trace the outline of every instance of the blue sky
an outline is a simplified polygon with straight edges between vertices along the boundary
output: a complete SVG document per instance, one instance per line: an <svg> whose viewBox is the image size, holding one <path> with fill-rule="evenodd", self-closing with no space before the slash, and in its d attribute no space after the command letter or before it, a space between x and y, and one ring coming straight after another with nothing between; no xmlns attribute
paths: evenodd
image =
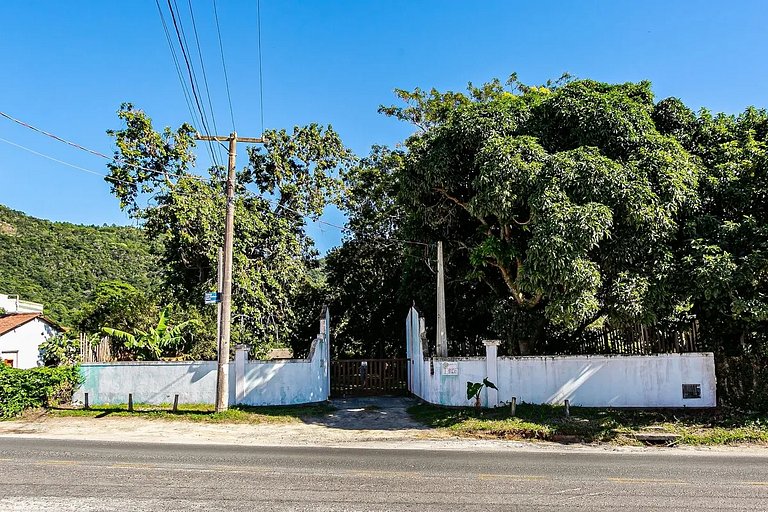
<svg viewBox="0 0 768 512"><path fill-rule="evenodd" d="M768 106L768 37L768 3L760 1L535 1L307 1L261 0L265 126L269 128L286 128L311 122L331 124L358 155L366 154L372 144L394 145L409 135L411 128L376 113L378 105L393 102L392 89L414 87L463 90L469 81L479 83L516 72L524 83L536 84L570 71L574 76L612 82L651 80L657 97L678 96L690 107L735 113L749 105ZM119 127L115 113L124 100L146 110L158 126L176 126L190 118L154 0L113 2L4 0L0 5L2 65L0 76L0 109L27 122L107 154L113 151L106 129ZM0 141L0 203L38 217L86 224L129 224L101 178L54 162ZM217 0L237 130L241 135L259 136L261 129L256 1ZM228 133L231 128L213 16L213 0L192 0L219 132ZM0 119L0 137L60 160L100 173L106 173L105 161ZM340 242L339 230L319 224L311 229L322 251ZM187 32L192 32L187 1L177 0ZM344 223L338 212L328 212L327 221ZM200 164L209 162L200 148ZM239 164L245 163L241 146Z"/></svg>

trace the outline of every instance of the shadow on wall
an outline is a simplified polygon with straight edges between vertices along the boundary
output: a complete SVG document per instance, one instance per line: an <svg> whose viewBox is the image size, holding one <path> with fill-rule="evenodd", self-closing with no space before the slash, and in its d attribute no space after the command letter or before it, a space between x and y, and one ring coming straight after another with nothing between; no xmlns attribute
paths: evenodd
<svg viewBox="0 0 768 512"><path fill-rule="evenodd" d="M197 364L188 368L188 373L191 373L191 382L195 383L206 377L209 373L218 371L216 366L211 367L211 365Z"/></svg>
<svg viewBox="0 0 768 512"><path fill-rule="evenodd" d="M589 363L580 370L579 374L565 383L555 392L546 399L545 403L554 404L562 404L566 399L572 401L574 393L600 370L605 366L605 363L599 364Z"/></svg>

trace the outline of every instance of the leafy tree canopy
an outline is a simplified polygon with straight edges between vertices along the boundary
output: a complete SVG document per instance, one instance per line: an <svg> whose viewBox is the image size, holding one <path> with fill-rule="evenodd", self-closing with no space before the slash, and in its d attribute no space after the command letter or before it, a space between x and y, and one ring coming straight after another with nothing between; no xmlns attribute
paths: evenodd
<svg viewBox="0 0 768 512"><path fill-rule="evenodd" d="M406 106L382 107L384 113L416 123L420 130L406 141L407 153L402 166L400 196L414 225L422 225L465 254L475 270L473 274L500 291L496 317L512 317L521 353L532 352L544 336L544 325L575 332L604 316L615 322L653 321L671 313L681 299L672 287L679 222L682 213L696 207L700 165L675 137L658 129L654 119L655 105L649 82L610 85L589 80L566 80L540 87L524 86L513 75L505 89L498 80L479 88L470 85L469 94L413 91L397 91Z"/></svg>
<svg viewBox="0 0 768 512"><path fill-rule="evenodd" d="M343 145L331 127L309 126L294 128L293 132L269 130L263 135L264 147L248 148L248 165L237 172L233 295L234 341L255 344L257 355L278 344L285 344L301 331L300 322L314 319L298 318L300 295L315 287L316 253L313 242L305 233L305 218L317 218L328 203L340 203L344 188L337 172L353 163L354 157ZM125 124L124 128L110 131L117 143L115 158L109 166L113 192L126 210L143 221L149 238L163 241L163 280L168 298L189 306L200 304L203 292L216 289L217 248L223 245L224 196L225 174L222 168L212 167L205 179L192 173L194 132L187 124L174 131L156 132L146 114L125 103L117 114ZM208 322L214 332L212 313ZM151 202L142 201L149 194Z"/></svg>

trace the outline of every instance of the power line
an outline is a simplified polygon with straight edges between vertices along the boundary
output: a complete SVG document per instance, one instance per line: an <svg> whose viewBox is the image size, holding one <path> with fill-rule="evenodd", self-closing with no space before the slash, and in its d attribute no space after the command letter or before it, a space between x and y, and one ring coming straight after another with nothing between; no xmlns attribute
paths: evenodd
<svg viewBox="0 0 768 512"><path fill-rule="evenodd" d="M115 178L110 177L112 176L107 175L55 158L32 149L0 137L0 141L16 147L36 155L69 167L91 174L98 176L110 181L128 184L128 182Z"/></svg>
<svg viewBox="0 0 768 512"><path fill-rule="evenodd" d="M377 240L396 242L430 247L434 244L416 241L393 238L377 237L370 237ZM278 200L261 197L266 201L276 205L281 208L294 213L304 218L304 215L296 210L280 203ZM330 226L335 228L345 233L353 232L349 227L337 225L317 218L314 222Z"/></svg>
<svg viewBox="0 0 768 512"><path fill-rule="evenodd" d="M57 163L100 177L111 182L120 183L131 185L132 183L127 181L118 179L105 174L70 163L42 153L27 147L0 137L0 141ZM424 246L428 247L434 244L423 242L393 238L377 237L371 237L377 240ZM312 221L332 227L346 233L352 231L350 228L319 219ZM274 204L283 209L304 217L300 212L283 204L276 200L262 197L266 201ZM175 191L174 194L190 197L198 197L197 194L191 194ZM182 177L197 178L202 178L194 175L185 175ZM286 218L282 216L273 211L269 212L279 217Z"/></svg>
<svg viewBox="0 0 768 512"><path fill-rule="evenodd" d="M190 117L193 123L197 125L198 123L198 117L195 113L192 103L191 96L182 72L178 57L174 46L172 40L159 0L155 0L168 45L173 59L177 73L182 89Z"/></svg>
<svg viewBox="0 0 768 512"><path fill-rule="evenodd" d="M78 149L88 152L97 156L109 158L105 155L97 151L89 149L85 147L38 128L17 119L4 112L0 111L0 116L4 117L25 127L47 136Z"/></svg>
<svg viewBox="0 0 768 512"><path fill-rule="evenodd" d="M63 165L89 174L97 176L113 183L120 183L128 185L132 185L133 183L105 174L83 167L71 163L45 154L32 149L4 138L0 137L0 141L46 159ZM200 195L191 193L180 192L177 190L172 193L178 196L182 196L192 198L196 198ZM183 177L194 178L200 178L193 175L186 175Z"/></svg>
<svg viewBox="0 0 768 512"><path fill-rule="evenodd" d="M220 51L222 66L224 74L227 95L232 125L232 130L236 132L235 123L229 84L227 70L225 62L223 46L221 34L216 0L213 0L213 4L217 31ZM263 125L262 127L262 133L263 131Z"/></svg>
<svg viewBox="0 0 768 512"><path fill-rule="evenodd" d="M186 38L182 28L180 28L181 22L181 18L177 19L171 0L167 0L168 7L171 15L173 24L177 37L188 74L191 86L192 94L194 98L196 106L201 116L201 124L205 134L209 136L211 132L207 124L207 118L205 114L205 110L201 104L197 90L198 88L195 74L187 53ZM209 140L208 145L211 158L215 165L220 166L214 152L213 145Z"/></svg>
<svg viewBox="0 0 768 512"><path fill-rule="evenodd" d="M20 120L4 112L0 111L0 116L4 117L20 125L80 150L108 160L115 160L117 159L100 152L86 147L44 130L36 127L30 124ZM156 174L164 174L168 176L180 178L188 177L208 182L212 180L192 174L179 174L160 171L139 165L121 161L120 163L136 169L143 170Z"/></svg>
<svg viewBox="0 0 768 512"><path fill-rule="evenodd" d="M205 70L204 60L203 57L194 15L191 0L188 0L188 4L197 48L202 73L204 80L204 84L210 112L214 133L218 133L213 106L211 99L210 90L207 79L207 74Z"/></svg>

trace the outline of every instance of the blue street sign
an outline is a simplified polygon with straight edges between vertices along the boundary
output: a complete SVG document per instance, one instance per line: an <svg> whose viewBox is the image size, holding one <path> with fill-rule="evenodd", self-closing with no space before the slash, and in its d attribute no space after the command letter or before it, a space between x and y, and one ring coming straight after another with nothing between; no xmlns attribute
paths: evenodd
<svg viewBox="0 0 768 512"><path fill-rule="evenodd" d="M221 300L220 293L218 292L208 292L204 294L204 300L206 305L219 303Z"/></svg>

